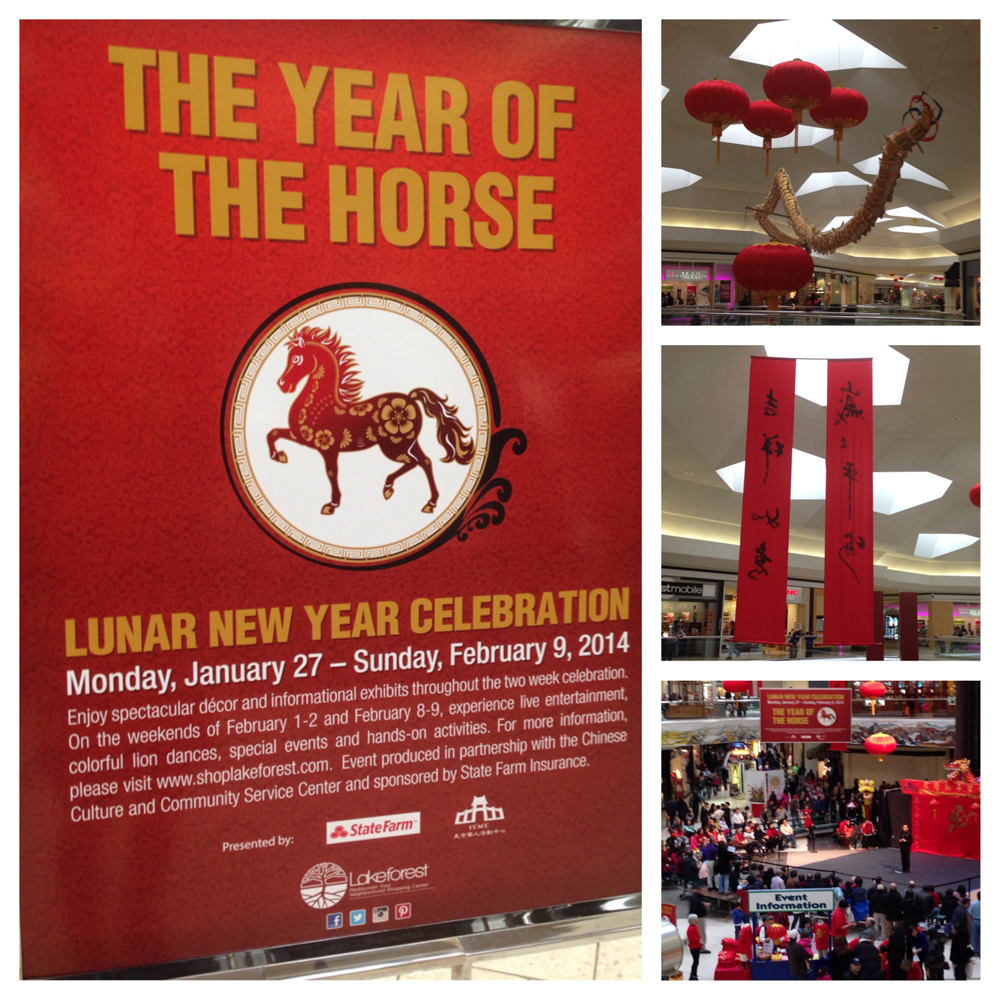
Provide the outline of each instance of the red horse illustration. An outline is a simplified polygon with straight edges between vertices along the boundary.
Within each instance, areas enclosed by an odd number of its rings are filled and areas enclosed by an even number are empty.
[[[320,512],[330,516],[340,504],[342,495],[338,482],[338,463],[341,452],[361,451],[377,445],[386,457],[402,466],[387,476],[382,490],[385,500],[393,496],[395,480],[419,465],[426,475],[432,496],[422,509],[424,513],[434,512],[439,497],[431,461],[418,443],[423,419],[418,403],[437,421],[437,439],[447,453],[441,461],[469,465],[475,455],[468,428],[457,419],[457,407],[427,388],[417,388],[408,392],[388,392],[362,400],[363,384],[354,355],[337,334],[312,327],[302,327],[290,336],[288,363],[277,383],[282,392],[292,394],[305,377],[308,382],[289,410],[289,427],[272,429],[266,436],[271,460],[287,463],[287,454],[276,449],[276,443],[283,438],[318,450],[324,461],[331,489],[331,499]]]

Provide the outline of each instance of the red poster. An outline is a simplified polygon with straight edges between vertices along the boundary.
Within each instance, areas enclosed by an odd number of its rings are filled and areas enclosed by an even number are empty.
[[[973,859],[981,859],[980,796],[980,785],[973,783],[967,784],[948,780],[930,781],[904,779],[901,783],[901,791],[911,795],[912,805],[911,829],[913,834],[912,850],[918,852]]]
[[[764,688],[760,690],[761,706],[761,740],[775,742],[828,742],[849,741],[851,737],[851,690],[842,688]]]
[[[786,598],[795,390],[796,359],[751,357],[746,454],[739,559],[739,610],[735,627],[735,638],[740,641],[784,643],[786,631]]]
[[[69,975],[172,963],[308,941],[364,947],[448,921],[638,892],[639,866],[640,79],[640,36],[474,22],[58,22],[21,22],[21,944],[25,977]]]
[[[825,614],[823,644],[828,645],[871,645],[874,634],[873,505],[873,440],[872,359],[832,360],[828,360],[824,609]]]

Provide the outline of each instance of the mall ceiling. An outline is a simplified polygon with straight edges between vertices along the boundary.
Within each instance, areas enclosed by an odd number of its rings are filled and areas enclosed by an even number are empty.
[[[874,407],[874,471],[879,472],[930,472],[953,481],[941,498],[891,515],[874,514],[876,588],[893,594],[900,589],[957,594],[979,593],[980,543],[931,560],[913,556],[919,533],[964,534],[980,538],[980,511],[968,500],[969,489],[980,481],[980,367],[978,346],[893,346],[910,360],[901,405]],[[742,494],[733,492],[715,471],[744,460],[750,356],[767,354],[763,346],[665,346],[662,350],[661,532],[663,565],[734,573],[737,567]],[[824,501],[792,500],[789,578],[820,581],[823,577]],[[825,407],[796,396],[794,447],[820,457],[825,456]]]
[[[914,224],[914,217],[884,219],[862,240],[818,261],[862,273],[941,273],[962,254],[980,249],[980,22],[972,20],[837,20],[844,27],[907,68],[828,70],[833,83],[859,90],[869,102],[868,118],[860,125],[844,131],[839,166],[832,134],[812,147],[771,149],[770,176],[765,176],[762,140],[748,147],[723,141],[718,165],[710,128],[688,115],[682,99],[692,85],[717,76],[742,86],[752,101],[765,99],[761,83],[768,67],[728,58],[761,21],[696,20],[665,20],[662,25],[662,85],[670,89],[662,103],[662,166],[686,170],[703,177],[694,185],[662,194],[662,247],[682,259],[685,251],[735,253],[747,245],[767,241],[748,208],[763,202],[777,168],[785,167],[796,192],[813,173],[844,171],[870,184],[873,178],[853,165],[880,155],[886,134],[899,129],[912,96],[927,91],[943,108],[938,137],[910,153],[906,162],[946,184],[948,191],[917,180],[899,179],[890,208],[911,208],[941,223],[944,229],[928,234],[894,234],[889,227]],[[799,198],[802,213],[816,226],[825,226],[836,216],[851,216],[863,202],[866,186],[832,187]],[[802,31],[802,51],[787,50],[780,59],[809,58],[808,39],[823,36],[822,27]],[[805,111],[802,124],[816,125]],[[776,220],[788,232],[786,220]]]

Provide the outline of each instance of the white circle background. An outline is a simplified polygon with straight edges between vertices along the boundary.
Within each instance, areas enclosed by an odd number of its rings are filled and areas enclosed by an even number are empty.
[[[231,437],[237,475],[260,512],[279,532],[304,549],[336,559],[361,562],[398,556],[434,537],[462,510],[478,483],[488,450],[490,421],[486,390],[479,372],[463,343],[431,314],[386,294],[333,293],[290,314],[266,336],[244,366],[230,406]],[[308,381],[303,379],[292,393],[283,393],[276,383],[287,366],[289,334],[304,326],[328,328],[353,352],[363,384],[361,399],[403,396],[419,386],[429,389],[458,407],[457,417],[470,431],[476,450],[471,465],[441,462],[445,451],[436,439],[437,421],[418,405],[423,417],[419,443],[431,461],[440,496],[434,513],[421,512],[431,493],[424,470],[417,466],[393,482],[394,495],[386,501],[381,493],[386,476],[400,468],[375,445],[363,451],[341,453],[338,466],[341,504],[332,515],[322,515],[320,510],[331,498],[322,454],[306,445],[279,439],[276,448],[287,453],[287,464],[270,459],[266,437],[273,428],[288,428],[290,411]]]

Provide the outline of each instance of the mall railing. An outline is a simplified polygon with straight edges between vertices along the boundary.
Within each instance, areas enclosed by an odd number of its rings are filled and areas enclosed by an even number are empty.
[[[981,636],[949,636],[941,635],[933,637],[933,645],[935,652],[935,658],[980,660],[981,656]]]
[[[866,647],[862,646],[827,646],[816,643],[810,651],[802,641],[794,648],[788,644],[770,644],[735,642],[728,637],[710,635],[706,636],[688,636],[676,639],[661,638],[661,660],[715,660],[864,659]],[[981,638],[977,637],[936,636],[933,640],[934,658],[976,660],[981,659]],[[898,646],[887,646],[884,650],[885,660],[899,660]]]
[[[934,309],[903,309],[898,307],[872,306],[849,307],[845,310],[789,309],[769,310],[763,307],[749,307],[734,309],[703,307],[674,307],[661,307],[661,325],[870,325],[980,325],[978,320],[968,320],[960,313],[944,312]]]

